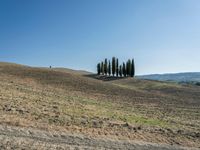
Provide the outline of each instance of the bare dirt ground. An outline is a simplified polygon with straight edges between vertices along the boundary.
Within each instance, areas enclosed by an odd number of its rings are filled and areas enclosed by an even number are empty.
[[[124,141],[105,139],[99,139],[81,135],[79,134],[74,134],[58,132],[48,132],[43,130],[43,131],[30,128],[11,127],[11,126],[4,125],[0,125],[0,149],[11,149],[15,150],[20,149],[30,149],[28,150],[37,149],[42,149],[51,150],[58,149],[62,150],[67,149],[72,150],[72,149],[76,150],[80,150],[107,149],[118,149],[125,150],[123,149],[132,150],[158,150],[156,149],[163,150],[180,150],[193,149],[191,148],[185,147],[171,146],[163,144],[156,144],[138,141],[132,142],[128,141]]]
[[[0,124],[10,127],[14,126],[21,129],[15,133],[21,135],[21,130],[29,128],[36,130],[47,132],[69,133],[75,135],[88,136],[97,139],[107,139],[117,141],[140,141],[152,143],[172,145],[174,148],[178,146],[194,148],[200,148],[200,87],[196,86],[184,86],[174,83],[160,82],[144,80],[130,79],[131,78],[117,80],[112,78],[104,80],[104,79],[85,73],[62,69],[35,68],[6,63],[0,63]],[[24,145],[30,145],[32,139],[26,140],[22,137],[16,138],[13,133],[9,141],[10,136],[1,134],[2,141],[9,143],[14,146],[19,142],[17,139],[22,139],[21,142],[28,142]],[[47,142],[49,145],[53,145],[55,143]],[[45,145],[45,141],[40,142]],[[8,132],[6,129],[3,133]]]

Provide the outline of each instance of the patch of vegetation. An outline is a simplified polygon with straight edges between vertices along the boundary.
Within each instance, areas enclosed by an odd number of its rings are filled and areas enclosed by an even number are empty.
[[[121,77],[125,77],[129,76],[130,77],[134,77],[135,75],[135,66],[134,59],[132,59],[132,62],[129,58],[128,60],[125,64],[124,62],[120,65],[119,66],[119,62],[118,58],[113,57],[112,60],[112,66],[110,61],[109,59],[109,64],[107,58],[103,61],[97,64],[97,74],[100,75],[110,76],[112,72],[113,77],[116,76],[116,77],[120,76]]]
[[[72,115],[76,118],[80,118],[82,116],[87,117],[88,121],[93,119],[96,118],[101,118],[101,119],[105,118],[109,118],[114,121],[121,121],[126,122],[132,124],[144,125],[157,126],[164,127],[169,126],[168,123],[162,120],[151,118],[145,117],[147,116],[142,116],[136,113],[138,111],[135,109],[130,108],[127,106],[123,106],[123,108],[120,104],[112,103],[107,100],[98,101],[94,99],[86,99],[83,97],[72,97],[74,104],[67,108],[63,106],[62,109],[66,114],[74,114]]]

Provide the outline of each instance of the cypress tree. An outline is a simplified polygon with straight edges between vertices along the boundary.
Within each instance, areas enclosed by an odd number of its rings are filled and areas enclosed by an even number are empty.
[[[107,76],[108,70],[108,68],[107,59],[106,57],[104,64],[104,71]]]
[[[128,71],[127,71],[129,76],[131,76],[131,69],[132,71],[131,66],[132,68],[131,60],[129,59],[127,64],[128,66]]]
[[[103,76],[104,74],[104,62],[102,60],[101,65],[101,72]]]
[[[102,69],[101,62],[100,63],[100,75],[102,73]]]
[[[99,62],[97,65],[97,74],[100,75],[101,71],[101,67]]]
[[[122,65],[122,76],[124,76],[124,63],[122,63],[121,67]]]
[[[126,75],[129,76],[129,67],[128,69],[129,64],[128,66],[128,60],[126,63]]]
[[[134,77],[135,75],[135,68],[134,59],[132,59],[131,68],[131,77]]]
[[[119,76],[122,77],[122,65],[120,65],[119,70]]]
[[[109,77],[111,74],[111,64],[109,59],[108,70]]]
[[[116,72],[116,60],[114,56],[112,59],[112,75],[114,76]]]
[[[118,57],[116,60],[116,75],[118,78],[119,72],[119,66]]]
[[[123,75],[125,78],[126,76],[126,66],[124,62],[123,64],[123,69],[122,67]]]

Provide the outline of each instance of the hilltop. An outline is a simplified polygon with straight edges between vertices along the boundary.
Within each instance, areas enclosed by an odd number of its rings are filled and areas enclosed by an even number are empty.
[[[70,69],[58,68],[38,68],[8,63],[0,63],[0,120],[1,124],[22,127],[30,127],[36,129],[51,131],[68,132],[100,138],[108,138],[114,140],[126,140],[133,141],[137,140],[147,142],[200,148],[200,87],[191,85],[181,85],[176,83],[172,83],[139,79],[127,78],[120,79],[112,78],[104,81],[105,77],[101,77],[82,71],[75,71]]]

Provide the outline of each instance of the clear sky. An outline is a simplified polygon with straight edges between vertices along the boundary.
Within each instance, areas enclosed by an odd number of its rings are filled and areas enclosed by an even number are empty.
[[[0,61],[12,62],[34,66],[41,66],[66,67],[74,69],[81,69],[91,71],[96,71],[96,63],[106,57],[110,58],[113,56],[119,57],[120,62],[134,57],[136,65],[136,74],[162,73],[171,72],[195,72],[200,71],[200,0],[0,0]]]

